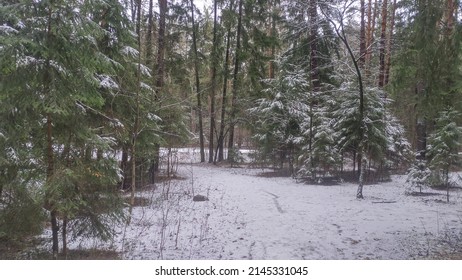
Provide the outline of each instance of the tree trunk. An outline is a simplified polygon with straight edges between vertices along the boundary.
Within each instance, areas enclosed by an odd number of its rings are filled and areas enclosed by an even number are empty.
[[[369,52],[369,48],[372,46],[370,46],[372,34],[372,0],[368,0],[367,9],[367,17],[366,36],[366,62],[367,60],[367,55]]]
[[[227,93],[229,73],[229,63],[231,39],[231,27],[228,27],[227,32],[227,38],[225,58],[224,65],[224,71],[222,96],[221,113],[220,129],[217,146],[218,154],[218,161],[220,162],[224,160],[224,153],[225,131],[225,122],[227,102]],[[234,1],[231,1],[229,10],[232,12],[233,8]]]
[[[365,177],[364,179],[365,175],[367,162],[366,161],[365,156],[361,156],[362,160],[360,170],[359,182],[356,197],[358,199],[362,199],[364,198],[363,193],[363,188]],[[361,144],[360,151],[361,154],[364,154],[364,144],[365,144],[363,139]]]
[[[209,144],[209,157],[208,162],[213,164],[214,160],[214,142],[215,120],[215,95],[217,83],[216,78],[217,73],[218,57],[218,45],[217,30],[218,26],[217,19],[217,0],[214,0],[214,12],[213,35],[213,42],[212,55],[211,53],[212,58],[211,81],[210,104],[210,121]]]
[[[366,57],[366,37],[365,16],[365,0],[361,0],[360,3],[360,49],[359,60],[359,64],[361,68],[364,68]]]
[[[148,21],[146,39],[146,65],[151,68],[153,60],[152,57],[152,35],[153,23],[153,0],[149,0]]]
[[[167,0],[159,0],[159,19],[158,38],[157,59],[156,84],[156,89],[157,99],[160,99],[160,92],[163,86],[164,82],[164,78],[165,58],[164,60],[165,52],[165,44],[166,24]]]
[[[62,243],[63,247],[62,250],[62,254],[64,259],[67,259],[68,252],[67,251],[67,228],[68,220],[66,216],[63,217],[62,230]]]
[[[417,159],[421,160],[425,160],[426,158],[426,153],[427,147],[426,149],[427,141],[427,129],[426,118],[419,113],[417,113],[416,120],[416,143],[417,155]],[[415,88],[416,100],[419,100],[420,98],[424,98],[425,93],[424,91],[425,87],[423,83],[424,82],[418,82]]]
[[[59,246],[59,241],[58,237],[59,229],[57,221],[57,211],[55,210],[51,210],[50,213],[51,222],[52,236],[52,255],[54,260],[57,260],[58,258]]]
[[[138,59],[137,80],[136,105],[135,119],[133,127],[132,137],[131,142],[131,190],[130,203],[128,223],[130,223],[132,210],[134,206],[135,202],[136,180],[136,146],[137,138],[139,131],[140,102],[141,80],[141,51],[138,54]],[[141,49],[141,34],[140,30],[141,22],[141,0],[138,0],[138,11],[136,25],[138,42],[138,48]]]
[[[321,85],[318,65],[317,42],[318,38],[317,34],[318,26],[317,4],[317,0],[310,0],[308,9],[310,21],[309,39],[310,51],[310,77],[312,89],[311,94],[310,110],[309,137],[309,149],[311,154],[312,149],[313,133],[313,111],[315,106],[317,105],[316,94],[320,89]],[[314,163],[311,160],[312,168]]]
[[[47,181],[51,180],[54,173],[54,165],[53,146],[52,127],[53,127],[51,118],[50,114],[47,114]],[[48,204],[50,208],[50,217],[52,232],[52,251],[53,259],[58,259],[59,247],[59,239],[58,241],[59,228],[57,222],[57,212],[55,209],[54,202],[49,200],[47,204]],[[49,199],[49,197],[46,198]]]
[[[387,22],[388,4],[388,0],[383,0],[382,7],[382,16],[381,31],[381,35],[379,45],[379,77],[378,86],[379,88],[383,88],[385,84],[385,67],[386,45],[386,36]]]
[[[199,72],[199,66],[197,46],[197,36],[195,20],[194,15],[194,5],[193,0],[190,1],[191,7],[192,33],[194,60],[195,81],[196,89],[197,107],[199,126],[199,136],[200,152],[201,162],[205,162],[204,139],[203,127],[202,104],[200,87]]]
[[[53,140],[53,122],[52,117],[50,113],[45,113],[46,117],[46,161],[47,165],[46,174],[46,179],[47,183],[51,181],[54,174],[55,162],[54,163]],[[59,247],[59,241],[58,239],[59,229],[57,221],[57,212],[55,208],[55,201],[51,198],[49,193],[46,194],[45,208],[50,210],[50,219],[52,231],[52,251],[53,259],[58,259]],[[51,68],[50,59],[47,59],[45,66],[44,76],[43,80],[44,88],[44,94],[47,95],[50,93],[51,78],[50,75]],[[46,43],[50,44],[53,39],[52,36],[52,16],[53,12],[50,4],[47,19],[47,24]]]
[[[120,188],[123,190],[128,184],[127,180],[128,176],[127,164],[128,162],[128,149],[126,145],[123,145],[122,150],[122,156],[120,166],[121,172],[122,170],[123,177]]]
[[[389,30],[387,38],[386,55],[385,71],[384,76],[384,86],[388,85],[390,72],[391,62],[391,57],[393,41],[393,36],[395,21],[396,0],[394,0],[392,5],[391,16],[389,26]]]
[[[366,48],[366,57],[365,61],[366,69],[366,76],[369,76],[370,72],[370,64],[372,56],[372,46],[374,43],[374,38],[375,26],[377,14],[378,5],[377,0],[374,1],[374,6],[372,10],[372,2],[373,1],[369,0],[368,15],[368,24]]]
[[[276,34],[276,11],[275,4],[277,4],[270,1],[269,2],[269,9],[271,10],[270,25],[269,29],[270,27],[269,35],[271,38],[275,38]],[[274,58],[275,60],[276,47],[274,43],[272,43],[269,55],[271,59],[270,59],[268,67],[268,77],[272,80],[275,76],[275,65]]]
[[[447,0],[447,2],[446,6],[447,6],[445,14],[445,18],[447,29],[447,35],[452,34],[453,29],[454,31],[454,26],[455,22],[456,14],[458,3],[457,3],[453,0]]]
[[[234,150],[234,134],[236,111],[236,105],[239,86],[239,77],[240,61],[241,43],[242,21],[242,10],[243,0],[239,0],[238,19],[238,23],[236,37],[235,61],[234,66],[233,80],[232,97],[231,106],[229,134],[228,151],[228,161],[233,162],[235,161]]]
[[[167,4],[167,0],[158,0],[159,8],[159,21],[157,49],[156,77],[155,88],[155,101],[159,101],[161,98],[161,92],[163,87],[164,81],[165,55],[165,44],[166,24]],[[156,155],[152,161],[150,169],[152,174],[150,175],[151,179],[155,177],[155,172],[159,171],[160,159],[160,145],[155,143],[155,153]],[[152,180],[151,184],[155,183]]]
[[[309,34],[310,50],[310,76],[313,89],[315,92],[319,91],[321,85],[318,65],[317,42],[318,17],[317,12],[317,0],[310,0],[309,5],[309,9],[310,21],[311,21]]]
[[[360,151],[359,152],[363,159],[363,164],[361,164],[359,185],[358,187],[357,198],[363,198],[362,192],[363,184],[365,169],[365,161],[366,153],[365,155],[367,140],[365,134],[365,129],[364,104],[364,88],[362,74],[361,69],[356,58],[354,53],[352,50],[345,34],[343,18],[339,19],[340,29],[334,20],[327,18],[327,19],[334,27],[335,31],[339,38],[343,43],[347,50],[349,56],[354,66],[356,73],[358,81],[359,89],[359,128],[357,132]]]

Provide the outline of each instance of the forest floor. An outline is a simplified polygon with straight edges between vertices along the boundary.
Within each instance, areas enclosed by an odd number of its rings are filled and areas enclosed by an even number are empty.
[[[119,252],[118,258],[127,259],[350,259],[462,259],[462,190],[451,190],[450,203],[446,202],[445,191],[428,190],[429,196],[405,195],[405,176],[393,176],[390,182],[364,186],[364,200],[355,199],[357,185],[350,183],[329,186],[298,183],[292,178],[262,176],[263,169],[235,168],[223,167],[206,164],[181,164],[177,172],[180,178],[161,182],[156,187],[139,191],[137,195],[143,203],[133,208],[131,224],[117,228],[118,234],[110,243],[87,239],[73,240],[69,245],[72,250],[105,250]],[[192,198],[198,194],[207,196],[207,201],[194,202]],[[47,230],[42,237],[49,239],[50,234]]]
[[[355,260],[370,259],[462,259],[462,189],[452,189],[449,204],[444,190],[425,190],[427,195],[405,195],[405,175],[393,176],[390,182],[368,185],[364,187],[364,200],[355,199],[357,184],[345,183],[334,185],[312,185],[296,182],[293,178],[265,176],[270,170],[243,167],[235,168],[205,164],[179,164],[175,179],[160,181],[156,186],[139,190],[136,195],[138,202],[132,210],[132,218],[129,225],[115,227],[117,234],[112,241],[106,242],[85,238],[70,240],[71,258],[110,259],[294,259],[351,259]],[[51,231],[47,228],[39,238],[44,242],[39,246],[41,251],[51,251]],[[207,201],[193,201],[193,196],[198,194],[206,196]],[[33,254],[24,254],[24,258],[35,258]]]

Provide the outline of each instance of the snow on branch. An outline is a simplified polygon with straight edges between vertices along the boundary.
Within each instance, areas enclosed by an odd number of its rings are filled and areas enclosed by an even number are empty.
[[[107,75],[101,74],[96,76],[99,82],[100,87],[106,89],[118,89],[119,87],[117,83],[109,76]]]
[[[10,26],[6,25],[5,23],[4,25],[0,26],[0,33],[4,33],[8,35],[13,33],[14,34],[18,33],[18,30],[15,29]]]
[[[122,48],[121,53],[126,56],[129,56],[134,58],[138,56],[139,55],[139,51],[134,48],[129,46],[126,46]]]

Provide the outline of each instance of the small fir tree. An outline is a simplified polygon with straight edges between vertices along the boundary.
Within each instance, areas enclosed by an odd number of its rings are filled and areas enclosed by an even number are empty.
[[[434,132],[429,137],[429,145],[427,154],[429,158],[429,166],[432,171],[432,184],[438,184],[438,182],[442,183],[447,188],[447,199],[449,203],[449,186],[450,188],[449,174],[451,167],[459,164],[460,162],[459,149],[461,145],[460,140],[462,136],[462,127],[457,125],[456,120],[460,114],[451,108],[449,108],[440,113],[436,121],[436,126]]]

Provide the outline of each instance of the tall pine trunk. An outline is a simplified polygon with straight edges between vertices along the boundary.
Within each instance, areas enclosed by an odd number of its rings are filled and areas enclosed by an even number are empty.
[[[239,83],[239,79],[241,48],[241,43],[242,21],[242,10],[243,0],[239,0],[238,17],[238,23],[236,37],[235,62],[234,60],[233,86],[232,89],[232,97],[230,109],[229,139],[228,146],[228,161],[233,162],[235,161],[234,148],[234,134],[235,126],[236,110],[237,112],[236,106],[238,91],[240,85]]]
[[[372,55],[372,46],[374,43],[375,22],[376,23],[378,5],[377,0],[374,1],[374,6],[372,6],[372,0],[369,0],[368,5],[368,19],[366,35],[366,55],[365,60],[366,72],[366,76],[370,76],[370,66]]]
[[[197,36],[195,20],[194,13],[194,5],[193,0],[190,1],[191,9],[192,33],[193,46],[194,58],[195,83],[196,88],[197,108],[198,118],[199,124],[199,138],[200,152],[201,162],[205,162],[205,152],[203,127],[202,104],[202,100],[200,88],[199,65],[199,61],[197,47]]]
[[[51,113],[47,112],[45,113],[46,119],[46,162],[47,166],[46,173],[46,179],[47,183],[51,181],[55,171],[54,161],[53,140],[53,122],[52,118]],[[59,247],[59,241],[58,237],[59,231],[57,216],[58,214],[54,204],[55,204],[49,193],[46,193],[46,203],[45,208],[50,209],[50,218],[52,233],[52,255],[54,260],[58,259]],[[47,59],[45,66],[44,76],[43,80],[44,88],[44,92],[46,96],[50,93],[51,79],[50,73],[51,69],[51,64],[50,59]],[[50,5],[47,18],[46,44],[51,44],[52,39],[52,17],[53,11],[51,3]]]
[[[365,0],[361,0],[360,3],[360,45],[359,64],[361,68],[364,68],[366,57],[366,36],[365,15]]]
[[[146,34],[146,65],[151,68],[153,60],[152,51],[152,41],[153,20],[153,0],[149,0],[148,17],[148,22]]]
[[[166,24],[167,4],[167,0],[158,0],[159,8],[159,22],[157,44],[156,72],[155,91],[155,101],[160,101],[161,97],[161,93],[164,83],[165,56],[165,44]],[[160,145],[156,143],[155,148],[155,153],[156,155],[151,164],[150,171],[151,175],[150,176],[151,178],[155,178],[155,172],[159,171],[160,159]],[[155,182],[153,180],[149,183],[153,184]]]
[[[222,92],[221,115],[220,124],[220,128],[217,146],[218,152],[218,161],[220,162],[224,160],[224,153],[225,131],[226,118],[227,98],[228,81],[229,75],[229,63],[231,39],[231,29],[228,27],[227,34],[226,52],[225,55],[224,68],[223,87]],[[232,10],[232,2],[230,8]]]
[[[217,30],[218,26],[217,19],[217,0],[214,0],[214,12],[213,35],[213,42],[212,55],[211,53],[212,58],[211,81],[210,104],[210,121],[209,144],[209,157],[208,162],[213,164],[214,160],[214,143],[215,121],[215,96],[217,84],[217,77],[218,51],[218,45]]]
[[[128,223],[130,223],[132,210],[134,206],[135,202],[136,180],[136,146],[137,138],[139,131],[139,122],[140,108],[141,74],[141,52],[138,52],[138,66],[136,75],[137,81],[137,89],[135,97],[135,116],[132,135],[131,144],[131,187],[130,206],[129,211],[130,215],[128,219]],[[138,0],[137,4],[138,6],[136,20],[137,46],[141,49],[141,0]]]
[[[379,45],[379,75],[378,86],[379,88],[383,88],[385,84],[385,67],[386,45],[386,36],[387,24],[388,4],[388,0],[383,0],[382,7],[382,12],[381,33]]]
[[[384,74],[384,86],[388,85],[390,72],[391,62],[391,57],[393,41],[393,36],[395,21],[396,1],[397,0],[394,0],[392,4],[391,11],[390,21],[389,26],[389,30],[387,38],[386,54],[386,58]]]

